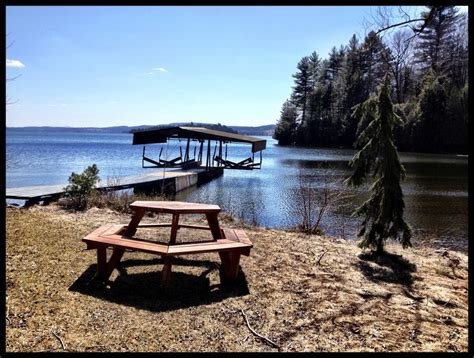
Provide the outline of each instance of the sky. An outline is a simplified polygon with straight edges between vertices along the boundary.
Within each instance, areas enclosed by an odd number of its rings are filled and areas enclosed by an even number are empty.
[[[374,7],[364,6],[274,6],[270,7],[230,6],[211,7],[173,6],[110,6],[8,6],[6,13],[7,45],[6,76],[15,80],[7,82],[7,95],[11,102],[6,109],[6,127],[42,126],[96,127],[150,125],[184,122],[220,123],[226,125],[256,126],[276,123],[283,103],[290,95],[297,63],[303,57],[315,51],[325,59],[333,46],[346,45],[353,33],[361,37],[365,34],[364,21],[374,12]]]

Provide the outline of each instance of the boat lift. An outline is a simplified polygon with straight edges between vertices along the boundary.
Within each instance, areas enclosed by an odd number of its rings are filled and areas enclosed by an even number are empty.
[[[228,169],[236,169],[247,170],[260,169],[262,164],[262,152],[266,147],[266,140],[259,138],[199,127],[169,127],[137,131],[133,132],[133,145],[143,144],[142,163],[142,168],[185,168],[200,167],[203,161],[203,155],[204,147],[207,140],[207,148],[205,158],[205,168],[208,170],[213,167]],[[166,159],[162,158],[163,150],[163,146],[160,150],[159,156],[157,160],[151,158],[146,156],[146,151],[145,144],[160,143],[169,143],[169,140],[175,140],[177,139],[181,145],[181,140],[186,140],[186,145],[183,156],[183,150],[179,144],[179,156],[172,159]],[[252,145],[251,154],[248,158],[235,162],[227,159],[227,144],[232,142],[248,143]],[[214,151],[211,157],[211,141],[215,141]],[[191,142],[195,142],[192,159],[191,156]],[[258,161],[255,161],[255,154],[258,153]],[[145,162],[153,164],[145,166]]]

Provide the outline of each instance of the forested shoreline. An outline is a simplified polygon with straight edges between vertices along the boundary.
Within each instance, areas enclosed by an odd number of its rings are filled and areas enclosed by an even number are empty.
[[[389,35],[372,31],[361,40],[354,34],[345,46],[333,47],[327,58],[323,59],[316,51],[298,61],[291,94],[283,105],[274,135],[280,145],[353,148],[359,132],[365,129],[353,114],[355,107],[369,98],[388,72],[391,79],[391,94],[395,113],[403,120],[394,130],[396,148],[401,151],[466,154],[468,150],[468,52],[467,13],[460,13],[456,6],[430,6],[419,15],[425,19],[422,30],[415,37],[411,30],[401,26]]]

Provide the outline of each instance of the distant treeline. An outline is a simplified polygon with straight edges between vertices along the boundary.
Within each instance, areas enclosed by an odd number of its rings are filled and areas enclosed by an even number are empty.
[[[322,60],[316,52],[302,58],[297,65],[291,96],[283,105],[274,135],[281,145],[329,147],[352,147],[358,133],[361,129],[352,114],[354,107],[371,96],[387,72],[391,75],[392,99],[396,112],[404,121],[395,130],[395,140],[398,150],[441,153],[467,153],[468,147],[468,47],[467,14],[461,14],[455,6],[430,6],[420,16],[425,19],[426,28],[415,38],[412,31],[401,27],[385,40],[372,31],[361,41],[354,34],[346,46],[333,47],[328,58]]]
[[[274,129],[276,126],[275,124],[253,127],[243,126],[227,126],[219,124],[199,123],[188,122],[186,123],[174,123],[154,126],[150,125],[132,126],[133,127],[125,126],[101,127],[62,127],[42,126],[14,127],[7,127],[7,130],[12,131],[19,131],[26,132],[24,131],[47,132],[77,132],[100,133],[132,133],[136,131],[147,129],[155,129],[173,126],[196,126],[223,131],[248,135],[252,135],[269,136],[273,135]]]
[[[248,126],[228,126],[219,124],[199,123],[189,122],[187,123],[174,123],[165,125],[151,126],[145,126],[131,130],[132,133],[137,130],[150,129],[158,129],[173,126],[183,126],[200,127],[232,133],[236,133],[246,135],[273,136],[274,130],[276,126],[273,124],[254,127]]]
[[[222,131],[231,133],[235,133],[237,134],[238,132],[230,127],[220,124],[198,123],[190,122],[186,123],[182,122],[184,123],[177,123],[167,124],[152,126],[144,126],[140,128],[135,128],[130,131],[132,133],[137,131],[146,130],[160,129],[168,127],[184,126],[193,127],[203,127],[209,129]]]
[[[270,124],[272,125],[265,125],[256,127],[244,126],[229,126],[241,134],[246,135],[268,136],[273,136],[276,125],[274,124]]]

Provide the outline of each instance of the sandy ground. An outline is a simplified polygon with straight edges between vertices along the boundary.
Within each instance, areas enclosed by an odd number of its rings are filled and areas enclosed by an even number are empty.
[[[97,227],[108,222],[127,223],[130,216],[105,209],[94,208],[82,213],[69,213],[52,205],[25,209],[7,208],[6,273],[6,351],[304,351],[425,351],[450,352],[467,351],[468,323],[467,254],[422,246],[404,250],[398,244],[390,244],[387,249],[390,254],[380,258],[375,258],[359,249],[354,242],[319,236],[308,236],[300,233],[244,227],[254,246],[249,257],[243,256],[238,280],[232,284],[221,284],[219,256],[215,253],[187,256],[175,260],[170,285],[166,291],[160,290],[159,281],[162,259],[146,253],[126,252],[119,269],[114,271],[108,284],[99,284],[92,280],[96,267],[96,252],[86,250],[81,238]],[[243,227],[227,216],[222,215],[221,226]],[[179,233],[181,240],[189,240],[194,233],[183,228]],[[165,235],[164,229],[148,229],[148,235]],[[145,218],[148,222],[169,220],[162,216]],[[260,338],[250,330],[249,326],[259,335],[268,339]],[[194,222],[203,221],[198,217],[190,219]]]

